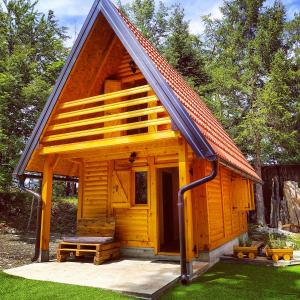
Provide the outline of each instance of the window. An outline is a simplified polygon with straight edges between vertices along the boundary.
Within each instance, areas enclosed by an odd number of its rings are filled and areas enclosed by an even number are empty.
[[[146,171],[135,171],[134,174],[134,182],[135,180],[134,187],[135,192],[134,194],[135,204],[141,204],[145,205],[148,204],[148,172]]]

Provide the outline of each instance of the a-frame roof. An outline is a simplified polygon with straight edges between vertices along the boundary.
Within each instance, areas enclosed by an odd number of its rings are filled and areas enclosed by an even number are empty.
[[[214,159],[216,155],[229,165],[255,180],[260,180],[254,170],[234,143],[201,99],[185,81],[166,61],[150,43],[149,41],[145,39],[133,24],[108,0],[96,0],[73,47],[65,66],[62,71],[38,121],[27,145],[14,172],[17,176],[23,174],[30,158],[34,150],[37,146],[41,135],[69,75],[98,15],[102,13],[108,22],[159,98],[172,119],[172,120],[198,157],[209,159]]]

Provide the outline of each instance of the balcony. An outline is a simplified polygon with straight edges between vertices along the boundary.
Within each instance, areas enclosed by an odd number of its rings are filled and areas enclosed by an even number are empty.
[[[42,154],[65,153],[76,151],[80,151],[93,150],[104,147],[121,145],[133,143],[140,143],[149,142],[162,139],[175,137],[176,133],[171,130],[171,120],[161,103],[149,85],[146,85],[83,99],[68,101],[59,104],[44,134],[41,139],[39,153]]]

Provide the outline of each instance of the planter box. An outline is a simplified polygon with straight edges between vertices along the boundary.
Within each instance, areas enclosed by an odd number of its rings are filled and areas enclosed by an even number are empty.
[[[241,259],[244,258],[244,254],[245,256],[246,254],[249,259],[253,259],[258,255],[259,249],[262,245],[263,247],[263,242],[256,242],[251,246],[246,247],[242,246],[234,246],[233,251],[234,249],[234,255],[239,258]]]
[[[267,248],[266,251],[266,256],[272,258],[273,261],[276,262],[280,259],[282,258],[286,261],[290,261],[293,256],[293,249],[290,248],[286,249],[273,249]]]

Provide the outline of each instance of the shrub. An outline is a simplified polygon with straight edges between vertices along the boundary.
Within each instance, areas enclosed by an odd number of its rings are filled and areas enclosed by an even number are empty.
[[[4,222],[21,232],[27,232],[27,226],[30,215],[32,200],[32,196],[21,192],[15,192],[11,193],[0,193],[0,222]],[[56,200],[52,202],[51,223],[51,232],[55,234],[71,234],[75,232],[76,227],[77,201],[60,200]],[[28,231],[34,231],[36,227],[36,210],[37,200],[35,199],[31,223]]]

